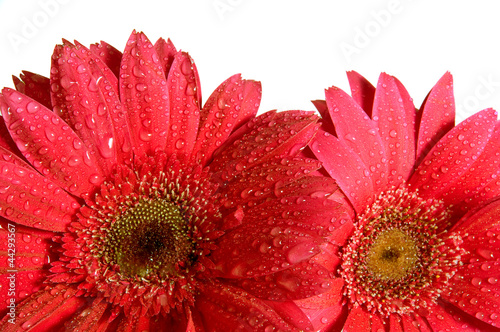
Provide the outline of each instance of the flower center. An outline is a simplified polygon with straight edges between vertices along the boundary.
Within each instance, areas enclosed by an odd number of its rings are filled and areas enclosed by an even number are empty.
[[[408,271],[412,270],[418,260],[418,248],[416,243],[410,236],[398,229],[391,229],[382,232],[375,240],[369,251],[367,258],[367,266],[369,271],[377,278],[381,279],[396,280],[400,279],[406,275]]]
[[[447,233],[449,218],[448,210],[441,201],[420,198],[416,192],[411,192],[407,187],[403,187],[382,193],[376,201],[362,214],[358,216],[354,231],[343,253],[343,260],[340,272],[345,281],[345,293],[353,305],[365,307],[370,312],[388,316],[393,313],[406,314],[435,303],[440,294],[448,287],[447,282],[455,273],[460,263],[460,258],[464,251],[459,246],[462,241],[459,235]]]
[[[162,200],[153,200],[149,201],[142,201],[126,212],[111,226],[107,238],[110,259],[120,266],[120,272],[128,276],[135,276],[144,277],[152,273],[157,273],[162,276],[177,275],[178,268],[191,264],[194,245],[191,239],[187,225],[180,210],[175,204]]]

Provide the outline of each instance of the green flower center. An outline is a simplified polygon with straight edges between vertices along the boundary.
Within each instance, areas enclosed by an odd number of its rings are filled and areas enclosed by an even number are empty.
[[[189,266],[193,259],[194,244],[189,233],[189,228],[180,209],[176,205],[164,200],[153,200],[140,202],[128,210],[113,223],[107,235],[108,251],[108,257],[120,267],[120,271],[123,275],[144,277],[154,273],[162,276],[177,275],[180,267]]]

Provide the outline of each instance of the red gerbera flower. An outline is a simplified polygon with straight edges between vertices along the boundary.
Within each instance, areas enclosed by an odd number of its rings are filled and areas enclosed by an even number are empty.
[[[5,88],[0,99],[3,119],[0,123],[0,205],[2,245],[2,292],[3,331],[32,330],[167,331],[306,330],[311,328],[309,320],[292,301],[329,290],[328,270],[309,259],[317,254],[331,217],[321,214],[319,207],[339,205],[324,195],[335,190],[334,181],[325,182],[307,174],[321,167],[319,162],[297,156],[317,129],[317,119],[313,114],[299,111],[270,112],[255,118],[261,95],[260,82],[242,80],[238,74],[223,82],[202,107],[197,70],[187,53],[177,52],[171,42],[160,39],[153,46],[144,34],[133,32],[123,54],[103,42],[87,48],[78,43],[65,42],[54,49],[50,79],[26,72],[15,80],[17,91]],[[315,224],[304,223],[311,218],[319,221]]]
[[[315,326],[325,331],[437,331],[496,330],[500,323],[500,212],[500,149],[500,126],[495,110],[487,108],[454,127],[454,104],[452,76],[446,73],[430,92],[420,109],[416,110],[408,93],[397,79],[385,74],[381,75],[376,89],[357,73],[351,71],[348,75],[353,97],[335,87],[326,90],[326,101],[314,102],[323,116],[323,128],[311,142],[311,148],[330,176],[335,179],[353,207],[354,218],[348,219],[343,227],[331,233],[331,250],[322,257],[337,274],[330,293],[298,302],[315,322]]]

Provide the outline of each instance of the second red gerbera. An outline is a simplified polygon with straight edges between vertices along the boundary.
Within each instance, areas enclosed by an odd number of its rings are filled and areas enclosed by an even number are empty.
[[[500,263],[500,198],[500,125],[495,111],[487,108],[454,127],[454,102],[452,76],[446,73],[430,92],[418,111],[403,85],[395,78],[385,74],[381,75],[376,89],[357,73],[351,71],[348,75],[353,97],[334,87],[326,90],[326,101],[315,101],[316,105],[323,117],[323,128],[310,144],[312,151],[345,194],[353,209],[353,218],[346,220],[343,226],[330,234],[330,250],[322,255],[323,264],[337,273],[331,293],[298,302],[313,319],[316,327],[325,331],[389,331],[495,330],[500,324]]]

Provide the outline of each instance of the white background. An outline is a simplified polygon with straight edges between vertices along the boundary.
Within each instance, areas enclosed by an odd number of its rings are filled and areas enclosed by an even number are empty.
[[[200,74],[204,101],[220,82],[235,73],[242,73],[243,77],[263,81],[263,98],[260,111],[295,109],[313,110],[310,100],[323,98],[323,89],[333,85],[348,89],[345,70],[356,70],[375,84],[380,72],[384,71],[399,78],[406,86],[418,107],[429,90],[446,70],[454,75],[458,120],[489,106],[500,110],[500,25],[498,0],[467,1],[443,0],[292,1],[240,0],[155,1],[0,0],[0,86],[12,86],[11,77],[26,69],[49,77],[50,58],[54,45],[63,38],[88,44],[103,40],[122,50],[132,30],[144,31],[153,42],[160,37],[170,37],[177,48],[189,52],[196,62]]]

